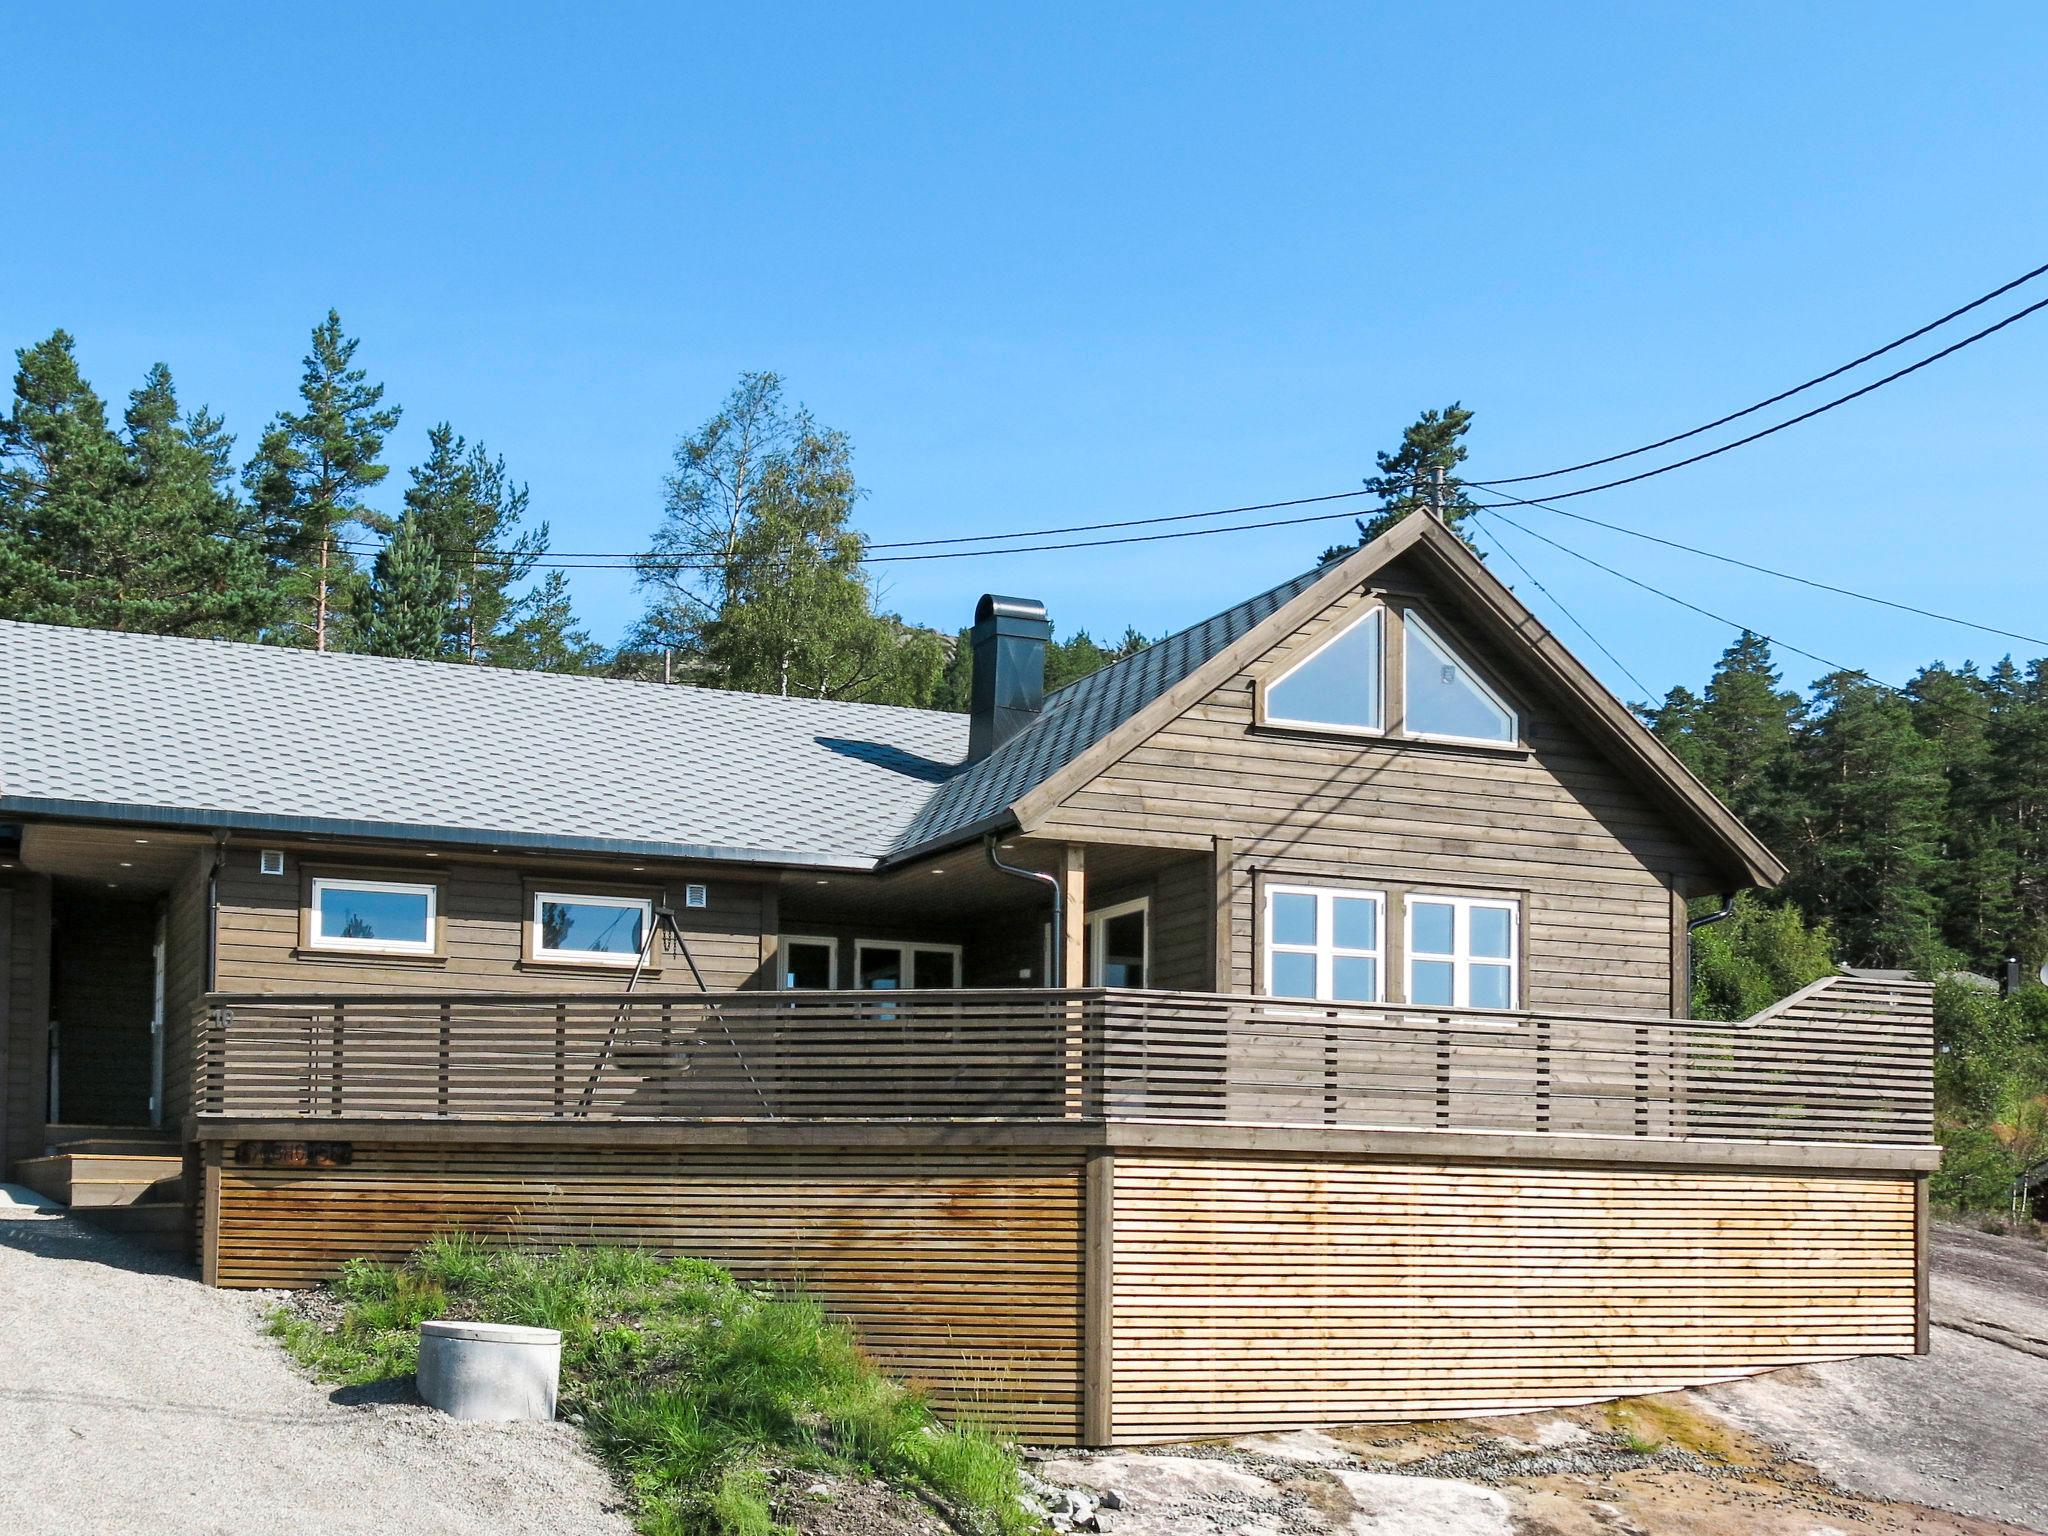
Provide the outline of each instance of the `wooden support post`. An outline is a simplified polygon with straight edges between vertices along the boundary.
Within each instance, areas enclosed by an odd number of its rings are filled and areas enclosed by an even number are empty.
[[[200,1262],[202,1282],[208,1286],[217,1286],[219,1282],[223,1142],[213,1141],[203,1145],[204,1168],[201,1201]]]
[[[1930,1267],[1931,1247],[1930,1176],[1923,1173],[1914,1177],[1914,1217],[1913,1221],[1915,1266],[1914,1304],[1915,1308],[1915,1354],[1928,1355],[1931,1349],[1931,1310]]]
[[[1063,904],[1064,948],[1061,972],[1062,985],[1069,989],[1090,985],[1091,980],[1087,973],[1087,951],[1085,846],[1067,844],[1062,846],[1058,872],[1061,885]]]
[[[1070,990],[1087,985],[1086,959],[1087,951],[1085,848],[1070,844],[1062,846],[1057,870],[1062,897],[1063,954],[1061,958],[1061,979],[1063,988]],[[1066,1010],[1065,1043],[1066,1067],[1064,1117],[1081,1118],[1085,1108],[1085,1060],[1086,1010],[1077,1002],[1070,1002]]]
[[[1214,839],[1213,872],[1212,988],[1215,993],[1225,995],[1233,994],[1233,925],[1235,848],[1233,839],[1220,836]]]
[[[1098,1448],[1115,1442],[1113,1385],[1114,1369],[1115,1154],[1106,1149],[1089,1153],[1084,1176],[1084,1313],[1082,1379],[1084,1444]]]
[[[781,959],[779,952],[779,886],[767,885],[762,888],[760,898],[760,940],[758,984],[764,989],[775,990],[782,986]]]

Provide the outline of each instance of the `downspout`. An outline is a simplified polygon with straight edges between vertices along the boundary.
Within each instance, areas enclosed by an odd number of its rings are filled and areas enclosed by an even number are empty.
[[[1051,953],[1045,985],[1050,989],[1058,989],[1064,985],[1065,931],[1064,893],[1058,877],[1048,872],[1027,869],[1005,863],[999,858],[997,834],[992,832],[984,835],[984,847],[989,866],[1002,873],[1041,884],[1050,889],[1052,900],[1051,933]]]
[[[217,990],[217,955],[219,936],[219,879],[225,860],[230,834],[223,830],[215,832],[215,854],[207,875],[207,937],[204,960],[202,994]]]
[[[1695,930],[1727,920],[1734,915],[1738,898],[1744,887],[1724,894],[1722,907],[1718,911],[1687,921],[1686,928],[1685,964],[1686,1001],[1685,1016],[1690,1018],[1694,979],[1694,955],[1692,937]]]

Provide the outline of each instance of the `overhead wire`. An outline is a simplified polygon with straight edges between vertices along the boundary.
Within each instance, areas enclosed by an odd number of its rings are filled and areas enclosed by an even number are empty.
[[[1681,442],[1737,421],[1850,372],[1928,334],[2047,273],[2048,264],[2043,264],[1960,306],[1906,334],[1860,356],[1755,403],[1692,428],[1628,450],[1557,469],[1476,483],[1493,487],[1559,477],[1614,463]]]
[[[1550,493],[1553,499],[1567,499],[1605,491],[1645,480],[1708,460],[1806,422],[1904,378],[1981,341],[2048,307],[2046,298],[1909,365],[1794,416],[1731,441],[1672,462],[1598,484]],[[1526,477],[1515,477],[1507,479],[1463,482],[1484,489],[1493,489]]]
[[[1905,691],[1859,668],[1849,666],[1692,602],[1598,560],[1508,517],[1497,508],[1484,509],[1479,515],[1486,520],[1504,522],[1535,539],[1607,574],[1740,633],[1755,635],[1773,645],[1815,661],[1835,672],[1864,679],[1890,692],[1903,695]]]
[[[1568,607],[1525,564],[1502,537],[1499,529],[1489,524],[1488,530],[1497,549],[1581,634],[1640,689],[1646,701],[1653,697],[1653,690]]]

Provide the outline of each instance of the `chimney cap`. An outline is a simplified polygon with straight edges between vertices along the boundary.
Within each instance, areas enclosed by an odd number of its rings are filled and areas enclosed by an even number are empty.
[[[1041,600],[991,594],[985,594],[980,598],[975,611],[975,622],[980,623],[1000,617],[1044,621],[1047,615],[1045,604]]]

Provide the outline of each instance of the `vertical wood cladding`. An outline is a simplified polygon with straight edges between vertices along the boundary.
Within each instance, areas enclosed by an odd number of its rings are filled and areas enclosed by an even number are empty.
[[[1666,1390],[1790,1364],[1874,1353],[1912,1353],[1915,1339],[1914,1179],[1908,1174],[1864,1176],[1639,1168],[1118,1153],[1115,1170],[1113,1419],[1118,1441],[1160,1440],[1306,1425],[1484,1414]]]
[[[227,1286],[299,1286],[328,1278],[352,1255],[396,1261],[435,1233],[463,1229],[492,1239],[536,1245],[617,1243],[710,1259],[746,1280],[795,1284],[853,1323],[868,1350],[894,1375],[932,1386],[936,1402],[953,1411],[977,1413],[1033,1439],[1073,1440],[1079,1432],[1081,1158],[1072,1152],[735,1151],[523,1145],[357,1146],[348,1167],[310,1170],[238,1168],[230,1145],[222,1168],[214,1273]]]
[[[218,991],[601,991],[625,985],[620,970],[530,964],[523,958],[528,879],[545,879],[551,889],[616,888],[625,882],[665,889],[706,987],[733,991],[765,984],[761,944],[764,885],[719,872],[633,875],[616,863],[598,867],[467,863],[456,859],[406,860],[342,849],[287,855],[283,876],[261,875],[255,846],[236,844],[220,874]],[[443,885],[444,959],[329,954],[299,949],[303,862],[342,876],[357,864],[376,875],[438,879]],[[663,955],[657,973],[642,979],[640,991],[698,990],[698,983],[682,957]],[[707,886],[707,907],[691,909],[683,901],[686,880]]]
[[[1710,865],[1663,812],[1522,678],[1511,657],[1479,642],[1446,616],[1437,625],[1517,695],[1529,751],[1492,751],[1447,745],[1255,728],[1256,687],[1306,654],[1375,598],[1354,591],[1223,683],[1068,797],[1032,830],[1047,839],[1081,828],[1226,837],[1235,847],[1230,929],[1232,990],[1260,990],[1255,884],[1258,877],[1349,882],[1382,887],[1437,887],[1519,895],[1525,910],[1527,964],[1524,1006],[1539,1009],[1599,1008],[1668,1013],[1673,995],[1673,888],[1711,885]]]
[[[196,1046],[194,1036],[195,1012],[204,992],[209,923],[208,890],[212,851],[196,854],[190,865],[174,882],[165,899],[166,962],[165,971],[164,1098],[163,1124],[168,1130],[183,1127],[191,1114]]]

